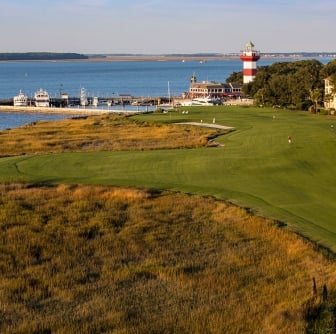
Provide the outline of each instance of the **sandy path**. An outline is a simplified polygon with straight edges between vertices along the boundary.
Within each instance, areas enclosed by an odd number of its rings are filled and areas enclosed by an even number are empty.
[[[234,128],[235,127],[230,127],[213,123],[194,122],[193,122],[183,122],[179,123],[175,123],[177,124],[192,125],[196,126],[200,126],[212,128],[227,130],[233,130]]]

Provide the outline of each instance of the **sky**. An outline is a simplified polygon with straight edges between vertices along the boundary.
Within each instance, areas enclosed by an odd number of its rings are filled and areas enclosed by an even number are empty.
[[[74,52],[87,54],[106,53],[158,54],[191,53],[239,53],[248,41],[252,41],[257,49],[264,53],[273,52],[336,52],[336,38],[334,34],[336,6],[335,0],[164,0],[0,0],[0,52]]]

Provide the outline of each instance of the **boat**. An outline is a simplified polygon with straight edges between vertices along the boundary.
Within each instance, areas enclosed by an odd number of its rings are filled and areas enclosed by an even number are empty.
[[[97,107],[99,105],[99,101],[98,97],[93,97],[92,104],[92,106]]]
[[[183,99],[179,101],[179,105],[184,106],[192,106],[192,99],[184,99],[186,98]]]
[[[88,100],[86,95],[86,91],[85,88],[81,88],[80,95],[80,105],[83,106],[87,106],[88,104]]]
[[[191,101],[191,105],[194,106],[212,106],[216,104],[218,104],[218,100],[215,99],[210,97],[200,97],[198,98],[193,98]]]
[[[13,101],[14,106],[27,106],[28,102],[27,95],[26,97],[20,89],[20,91],[18,95],[14,96]]]
[[[49,107],[50,105],[50,99],[49,95],[47,91],[41,88],[36,92],[35,92],[34,96],[35,102],[35,106],[38,107]]]
[[[170,88],[170,83],[168,80],[168,102],[166,103],[161,103],[157,106],[158,108],[167,110],[175,108],[174,107],[174,103],[172,102]]]

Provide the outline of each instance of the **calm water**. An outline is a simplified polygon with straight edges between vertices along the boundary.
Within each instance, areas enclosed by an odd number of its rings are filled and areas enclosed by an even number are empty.
[[[71,96],[78,97],[81,87],[85,88],[89,96],[117,96],[123,94],[129,94],[137,97],[156,96],[168,96],[168,90],[171,95],[180,95],[189,89],[190,77],[194,73],[199,81],[215,81],[224,82],[232,72],[238,72],[242,70],[242,62],[238,60],[222,60],[218,61],[209,61],[202,63],[198,61],[180,61],[118,62],[0,62],[0,99],[11,98],[21,90],[27,95],[32,97],[35,91],[41,88],[46,89],[52,97],[59,96],[60,92],[66,92]],[[0,115],[0,129],[9,128],[39,119],[45,119],[46,115],[8,115]],[[258,62],[258,66],[269,65],[275,61],[270,59],[264,60],[262,59]]]
[[[242,70],[242,62],[238,60],[223,60],[221,61],[209,61],[202,63],[195,61],[166,61],[132,62],[0,62],[0,99],[12,97],[18,93],[20,89],[28,96],[33,96],[34,92],[40,88],[46,89],[51,96],[59,96],[60,91],[69,93],[70,96],[79,96],[80,88],[85,87],[89,96],[110,96],[122,94],[129,94],[135,96],[168,96],[168,83],[171,95],[179,95],[188,90],[191,76],[194,72],[200,82],[210,80],[222,82],[233,72]],[[270,64],[273,60],[259,60],[258,65]]]
[[[64,119],[65,117],[69,117],[69,116],[57,114],[54,115],[50,114],[46,114],[24,113],[11,113],[4,112],[0,113],[0,130],[17,127],[40,120],[51,120]]]

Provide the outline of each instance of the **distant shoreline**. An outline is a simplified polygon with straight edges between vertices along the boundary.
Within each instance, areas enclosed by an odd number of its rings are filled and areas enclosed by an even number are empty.
[[[169,56],[161,55],[163,56],[157,55],[147,55],[135,56],[137,55],[131,56],[116,56],[110,55],[112,56],[100,57],[90,57],[87,61],[97,62],[102,61],[120,62],[125,61],[125,62],[130,61],[187,61],[200,61],[223,60],[228,60],[239,59],[239,56],[198,56],[200,55],[194,56],[172,56],[174,55]]]
[[[78,59],[10,59],[4,60],[0,59],[0,63],[3,62],[131,62],[135,61],[139,62],[154,61],[179,61],[183,62],[194,61],[207,61],[230,60],[238,60],[240,59],[239,55],[105,55],[99,55],[95,56],[89,56],[88,58]],[[291,59],[296,59],[317,58],[315,59],[324,58],[331,58],[336,57],[336,54],[324,54],[313,56],[308,56],[303,54],[297,53],[299,54],[278,54],[280,55],[272,54],[266,54],[261,56],[262,59],[272,59],[276,60]]]
[[[2,62],[119,62],[142,61],[200,61],[223,60],[230,60],[239,59],[239,56],[191,56],[184,56],[146,55],[128,55],[124,56],[116,55],[112,55],[110,56],[99,56],[89,57],[85,59],[23,59],[14,59],[0,60],[0,64]]]

